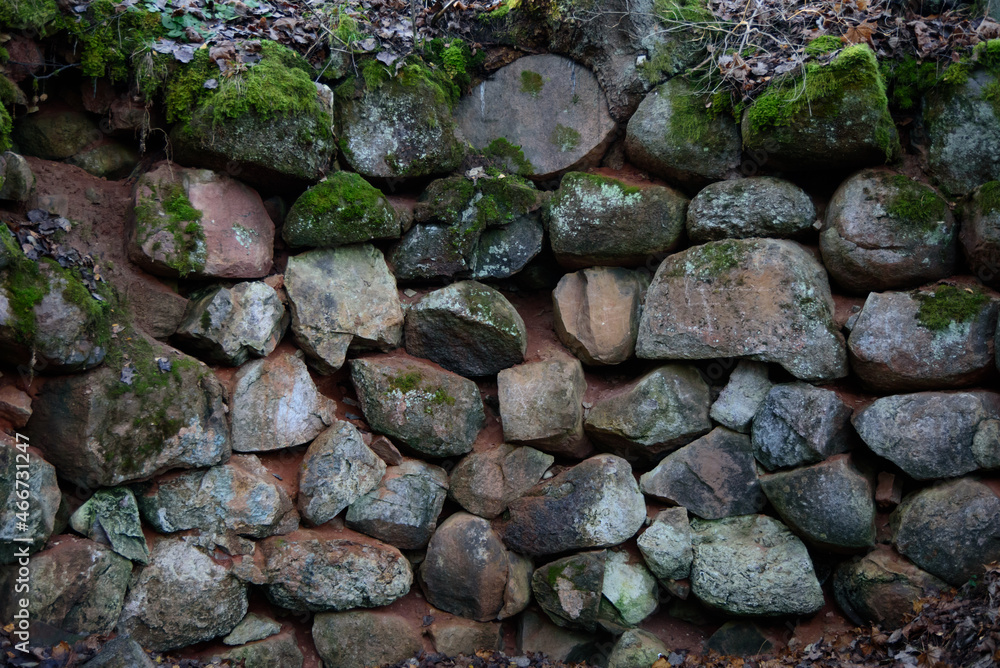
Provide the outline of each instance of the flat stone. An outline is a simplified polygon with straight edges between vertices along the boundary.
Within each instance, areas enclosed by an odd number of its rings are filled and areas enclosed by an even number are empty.
[[[21,428],[25,426],[30,418],[32,413],[30,396],[13,385],[0,386],[0,419],[8,420],[14,428]]]
[[[265,617],[249,612],[239,623],[222,641],[226,645],[236,646],[263,639],[279,633],[282,625],[269,617]]]
[[[490,651],[502,649],[503,634],[501,624],[497,622],[477,622],[459,617],[453,617],[449,619],[437,619],[430,625],[430,634],[437,652],[450,656],[456,656],[460,655],[473,656],[479,651],[483,650]]]
[[[554,326],[559,340],[587,365],[614,365],[629,359],[634,353],[642,302],[647,285],[641,274],[618,268],[595,267],[567,274],[561,279],[553,292]]]
[[[105,644],[91,660],[84,664],[82,668],[156,668],[156,666],[143,649],[139,643],[129,637],[116,637]]]
[[[270,668],[277,666],[284,668],[302,668],[304,661],[304,657],[298,645],[298,640],[293,632],[289,631],[243,645],[217,655],[213,655],[212,660],[228,660],[232,662],[242,662],[243,668]]]

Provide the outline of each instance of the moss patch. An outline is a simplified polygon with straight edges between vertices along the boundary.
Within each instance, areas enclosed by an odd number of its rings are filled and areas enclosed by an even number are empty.
[[[60,10],[55,0],[4,0],[0,5],[0,26],[21,30],[33,30],[44,34],[45,30],[60,16]]]
[[[534,165],[526,158],[520,145],[513,144],[505,138],[499,138],[494,140],[488,145],[484,151],[484,157],[503,160],[507,168],[522,176],[529,176],[535,173]]]
[[[949,328],[952,323],[962,323],[970,321],[978,315],[985,304],[989,301],[989,297],[976,289],[958,287],[951,285],[939,285],[931,293],[919,292],[915,295],[920,304],[918,312],[916,317],[921,326],[933,331],[941,331]]]
[[[579,146],[581,139],[580,133],[574,129],[561,124],[557,124],[550,137],[550,143],[558,147],[561,152],[566,152],[574,150]]]
[[[396,235],[399,228],[394,210],[382,193],[357,174],[341,171],[309,189],[295,201],[288,214],[283,231],[284,239],[293,246],[324,247],[359,242]]]
[[[832,52],[843,47],[844,43],[840,38],[832,35],[823,35],[811,41],[806,45],[804,51],[807,55],[818,56]]]
[[[988,214],[996,212],[1000,212],[1000,181],[991,181],[981,186],[978,190],[976,196],[976,203],[980,211],[984,214]]]
[[[536,72],[528,70],[521,71],[521,78],[520,91],[537,99],[543,88],[544,84],[542,76]]]
[[[158,186],[150,185],[150,195],[142,199],[134,210],[137,242],[142,246],[152,236],[162,231],[169,233],[173,239],[173,250],[165,259],[165,263],[183,277],[204,268],[206,259],[205,234],[200,222],[202,213],[192,205],[186,194],[182,185],[178,183],[165,183]]]
[[[899,221],[916,224],[923,229],[933,229],[938,222],[946,219],[948,208],[946,203],[930,188],[912,180],[903,175],[898,174],[890,177],[889,181],[896,190],[895,194],[886,204],[886,214]]]
[[[709,243],[689,249],[685,255],[683,265],[679,264],[669,276],[691,276],[701,279],[716,279],[722,274],[739,266],[746,260],[747,252],[744,244],[731,240],[724,240]]]

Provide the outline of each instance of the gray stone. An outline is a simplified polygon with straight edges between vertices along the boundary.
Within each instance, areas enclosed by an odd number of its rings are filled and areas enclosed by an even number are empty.
[[[582,398],[587,385],[578,359],[560,355],[547,360],[524,364],[501,371],[497,377],[500,414],[505,441],[527,444],[553,454],[577,457],[585,456],[591,449],[584,439]]]
[[[123,487],[98,490],[92,497],[82,504],[70,518],[69,523],[73,530],[99,543],[110,546],[113,551],[130,560],[145,564],[149,562],[149,551],[142,529],[136,498],[130,489]]]
[[[752,424],[753,455],[768,471],[817,462],[847,449],[851,438],[850,420],[852,411],[834,391],[815,387],[804,383],[791,383],[773,386],[757,413]]]
[[[422,650],[423,646],[420,630],[403,616],[387,612],[358,610],[349,612],[327,613],[316,615],[313,623],[312,634],[319,655],[327,665],[343,668],[367,668],[373,665],[394,664],[415,655]]]
[[[608,668],[649,668],[662,656],[667,657],[671,652],[658,637],[647,631],[635,629],[630,629],[621,635],[616,642],[608,659]]]
[[[998,465],[997,453],[1000,448],[996,427],[1000,414],[1000,394],[984,391],[951,392],[926,392],[891,396],[879,399],[856,415],[854,425],[858,433],[873,452],[892,461],[912,477],[919,480],[954,477],[982,468],[994,468]]]
[[[710,409],[710,418],[735,432],[750,433],[753,418],[773,386],[769,378],[768,365],[744,359],[739,361],[719,396]]]
[[[288,317],[276,291],[264,282],[243,282],[230,288],[215,286],[199,297],[190,300],[176,334],[184,346],[209,361],[234,366],[242,365],[250,356],[265,357],[273,351],[283,336],[288,323]]]
[[[687,508],[677,507],[661,511],[654,519],[653,523],[639,536],[637,543],[640,551],[650,569],[660,581],[680,580],[688,578],[693,557],[691,532]]]
[[[505,443],[485,452],[473,452],[462,459],[451,473],[448,492],[450,496],[469,512],[487,519],[491,519],[501,514],[513,500],[518,498],[538,482],[554,461],[554,457],[530,447],[516,447]]]
[[[23,202],[28,200],[35,183],[35,178],[29,164],[25,158],[8,150],[0,158],[5,163],[4,178],[0,180],[0,200],[10,200]]]
[[[847,375],[846,352],[843,339],[832,319],[833,303],[825,271],[809,252],[793,242],[782,240],[754,239],[710,242],[667,257],[658,268],[647,294],[637,341],[637,357],[644,359],[709,359],[737,356],[764,362],[776,362],[802,380],[827,380]]]
[[[471,381],[421,361],[395,357],[371,357],[351,361],[351,377],[365,418],[373,430],[389,435],[414,450],[433,457],[448,457],[469,452],[476,437],[485,424],[485,413],[478,387]]]
[[[85,668],[156,668],[156,666],[146,653],[138,642],[128,637],[116,637],[105,644],[95,656],[82,667]]]
[[[707,519],[715,519],[758,512],[764,508],[765,498],[758,481],[750,440],[744,435],[720,427],[664,458],[655,468],[641,476],[640,485],[643,493],[684,507],[697,516]]]
[[[357,174],[349,172],[339,171],[309,189],[298,198],[289,210],[282,229],[282,238],[292,247],[329,247],[389,238],[398,238],[400,234],[400,219],[395,210],[383,194]]]
[[[708,432],[713,427],[709,418],[710,395],[709,388],[695,367],[680,364],[662,366],[648,373],[617,394],[595,402],[585,422],[586,433],[594,440],[629,460],[656,461],[664,454],[690,442]]]
[[[864,294],[869,292],[911,287],[949,276],[955,269],[957,226],[946,201],[932,189],[903,175],[881,170],[864,170],[847,179],[833,195],[827,209],[824,228],[820,236],[820,248],[824,263],[834,282],[849,292]]]
[[[552,621],[560,626],[594,632],[597,628],[607,560],[607,550],[592,552],[583,552],[559,559],[537,568],[532,577],[532,590],[535,600]]]
[[[822,592],[805,545],[778,521],[763,515],[746,515],[716,520],[693,520],[692,525],[694,559],[692,565],[692,593],[704,602],[730,614],[756,616],[802,615],[814,613],[822,607],[824,601]]]
[[[319,435],[308,448],[299,468],[299,482],[298,505],[302,517],[314,525],[320,525],[332,519],[353,503],[377,487],[387,469],[386,464],[366,446],[360,432],[349,422],[339,421]]]
[[[302,668],[304,661],[304,656],[298,645],[298,641],[294,633],[290,631],[241,646],[211,657],[232,662],[236,665],[241,665],[245,668],[273,668],[277,666],[284,668]]]
[[[471,262],[471,278],[478,280],[484,280],[509,278],[523,269],[543,250],[544,228],[534,217],[522,216],[504,227],[484,231],[480,237]]]
[[[446,369],[465,376],[489,376],[522,361],[526,350],[527,336],[523,320],[512,305],[500,292],[475,281],[462,281],[429,293],[408,309],[405,322],[406,349],[409,354],[430,359]]]
[[[595,267],[564,275],[553,292],[554,326],[559,340],[587,365],[614,365],[629,359],[634,353],[642,302],[647,284],[642,274],[615,267]]]
[[[914,603],[921,598],[932,596],[949,588],[946,583],[913,565],[891,550],[877,549],[862,557],[843,563],[835,570],[833,581],[833,592],[838,605],[857,625],[874,624],[885,630],[893,630],[903,626],[914,611]]]
[[[0,433],[0,504],[0,564],[16,563],[23,548],[32,553],[39,551],[55,530],[62,497],[56,478],[56,469],[33,450],[28,450],[26,442],[22,440],[14,441],[4,433]],[[19,489],[16,483],[18,471],[27,471],[27,490],[29,503],[27,520],[24,519],[24,511],[18,504],[24,501],[19,493],[25,491],[23,484]],[[27,469],[17,467],[24,464],[27,456]]]
[[[795,237],[811,229],[816,219],[815,207],[807,193],[793,183],[773,177],[751,177],[712,183],[704,188],[692,199],[687,211],[687,234],[693,242],[700,243],[728,238],[778,237]]]
[[[355,349],[377,348],[382,350],[397,347],[402,341],[403,314],[393,277],[380,251],[369,243],[332,249],[311,251],[289,258],[284,278],[292,313],[292,329],[298,344],[307,354],[311,363],[322,373],[331,373],[342,366],[349,346]]]
[[[962,209],[959,237],[966,260],[973,274],[982,282],[994,288],[1000,288],[1000,198],[1000,181],[991,181],[980,186],[971,192]]]
[[[400,241],[392,247],[389,256],[395,277],[401,281],[408,281],[439,278],[448,278],[467,273],[471,270],[478,245],[478,235],[462,235],[464,228],[431,223],[415,225],[404,233]]]
[[[957,587],[983,572],[983,565],[1000,559],[1000,499],[989,486],[968,478],[941,483],[908,496],[892,515],[893,541],[898,551],[925,571]]]
[[[232,646],[241,645],[270,637],[280,632],[281,624],[268,617],[263,617],[254,613],[248,613],[230,633],[221,641],[225,644]]]
[[[614,608],[617,618],[627,626],[636,626],[656,610],[659,594],[656,579],[640,558],[632,558],[626,551],[608,551],[601,591],[604,600],[608,601]]]
[[[677,191],[663,186],[648,185],[638,188],[609,177],[574,172],[565,175],[547,208],[551,246],[558,262],[566,268],[577,269],[598,265],[625,266],[644,266],[651,255],[668,253],[676,248],[683,232],[687,199]]]

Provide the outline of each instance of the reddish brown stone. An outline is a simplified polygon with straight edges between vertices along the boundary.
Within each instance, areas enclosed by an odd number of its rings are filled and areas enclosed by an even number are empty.
[[[902,497],[902,480],[896,477],[894,474],[886,472],[879,472],[877,479],[877,485],[875,493],[875,500],[879,509],[883,511],[890,511],[900,504]]]

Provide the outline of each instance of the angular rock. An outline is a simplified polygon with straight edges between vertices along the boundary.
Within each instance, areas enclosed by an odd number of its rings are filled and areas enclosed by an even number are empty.
[[[808,553],[803,543],[778,521],[763,515],[746,515],[716,520],[693,520],[692,527],[694,557],[691,573],[692,592],[705,603],[731,614],[757,616],[800,615],[814,613],[822,607],[824,599]]]
[[[501,624],[496,622],[480,623],[458,617],[441,620],[436,619],[430,626],[430,634],[437,652],[450,656],[457,656],[461,654],[467,656],[474,656],[479,650],[495,650],[502,649],[502,631]]]
[[[469,452],[476,437],[485,424],[485,413],[479,389],[472,381],[417,360],[387,357],[372,357],[351,361],[351,376],[365,419],[374,431],[389,435],[416,451],[434,457],[448,457]]]
[[[713,183],[700,190],[691,201],[687,210],[686,229],[691,242],[701,243],[729,238],[794,237],[811,229],[816,219],[815,207],[807,193],[793,183],[773,177],[750,177]]]
[[[149,549],[143,533],[137,503],[132,491],[124,487],[99,490],[78,509],[70,518],[69,524],[75,531],[88,537],[98,543],[110,546],[113,551],[127,559],[147,565],[149,559]]]
[[[381,481],[376,488],[352,503],[349,507],[346,516],[347,525],[351,528],[401,549],[412,550],[425,547],[436,527],[448,490],[448,476],[444,469],[416,460],[406,460],[399,465],[387,468]]]
[[[206,170],[188,169],[165,163],[140,177],[134,196],[133,223],[128,242],[128,258],[148,272],[166,277],[199,278],[208,277],[242,279],[266,276],[272,265],[274,226],[258,193],[242,183],[225,175]]]
[[[711,182],[723,179],[740,165],[742,150],[739,132],[735,121],[729,113],[712,113],[705,108],[705,98],[695,94],[692,86],[682,76],[669,79],[646,96],[628,122],[625,138],[625,149],[630,162],[638,167],[695,191]]]
[[[522,361],[526,350],[527,336],[523,321],[513,306],[500,292],[474,281],[462,281],[431,292],[409,308],[405,323],[406,350],[410,355],[430,359],[449,370],[464,376],[489,376]]]
[[[520,553],[531,555],[554,554],[568,550],[607,547],[623,542],[635,534],[645,520],[645,503],[627,462],[613,455],[604,454],[595,456],[538,485],[508,506],[509,518],[498,522],[498,529],[508,547]]]
[[[926,392],[891,396],[878,399],[855,416],[854,425],[858,433],[873,452],[892,461],[912,477],[919,480],[954,477],[982,468],[997,468],[1000,464],[1000,437],[997,429],[1000,418],[1000,394],[984,391],[951,392]]]
[[[591,449],[584,439],[582,398],[587,386],[579,360],[560,355],[547,360],[528,363],[502,370],[497,377],[500,414],[505,441],[527,444],[553,454],[577,457],[586,455]]]
[[[255,452],[276,450],[309,442],[334,422],[335,402],[319,393],[307,370],[306,366],[298,356],[283,352],[263,360],[256,360],[244,365],[237,371],[231,401],[233,445],[236,452]]]
[[[299,483],[298,506],[302,517],[314,525],[320,525],[332,519],[353,503],[377,487],[387,469],[386,464],[366,446],[360,432],[349,422],[339,421],[318,436],[309,447],[299,467]]]
[[[973,274],[981,281],[994,288],[1000,288],[1000,181],[991,181],[976,188],[969,196],[962,211],[962,222],[959,237],[966,260]]]
[[[314,538],[305,531],[299,537],[270,537],[257,544],[264,561],[263,574],[265,592],[270,601],[281,607],[298,611],[346,610],[358,607],[377,607],[387,605],[408,592],[413,580],[413,575],[408,561],[393,547],[367,539],[363,542],[350,538]]]
[[[664,458],[655,468],[641,476],[640,485],[643,493],[683,506],[695,515],[707,519],[718,519],[735,515],[745,515],[762,511],[765,499],[757,478],[756,468],[749,439],[744,435],[720,427]]]
[[[644,359],[708,359],[737,356],[764,362],[776,362],[802,380],[826,380],[847,375],[846,353],[842,337],[832,319],[833,303],[824,269],[805,249],[791,241],[765,239],[714,241],[667,257],[658,268],[647,294],[637,341],[637,357]]]
[[[30,396],[13,385],[0,387],[0,418],[9,421],[14,428],[21,428],[26,425],[32,413]]]
[[[201,353],[208,361],[234,366],[242,365],[250,356],[265,357],[273,351],[283,336],[288,323],[288,317],[276,291],[264,282],[244,282],[229,288],[218,286],[209,289],[206,293],[188,302],[184,318],[175,332],[182,344],[196,354]]]
[[[217,563],[202,551],[181,539],[165,538],[158,541],[152,549],[149,565],[142,568],[131,584],[118,625],[118,634],[127,634],[152,651],[168,651],[228,634],[246,614],[248,605],[246,586],[232,575],[228,568]]]
[[[870,293],[851,331],[848,344],[852,370],[869,387],[880,392],[895,392],[929,389],[946,389],[974,385],[986,379],[994,367],[994,348],[991,334],[995,332],[1000,299],[977,288],[942,284],[930,289],[922,289],[909,292]]]
[[[558,625],[593,632],[597,629],[608,552],[602,550],[594,552],[583,552],[559,559],[536,569],[532,577],[532,590],[535,599],[551,620]]]
[[[155,366],[140,368],[131,386],[120,381],[120,374],[105,366],[82,374],[54,378],[45,384],[34,403],[34,412],[27,428],[32,443],[38,443],[45,455],[67,480],[85,487],[113,486],[125,482],[139,481],[175,468],[194,468],[212,466],[229,458],[231,445],[223,398],[223,387],[206,366],[186,356],[172,356],[171,371],[155,371]],[[171,354],[164,348],[154,348],[144,355]]]
[[[323,613],[315,616],[312,629],[312,634],[319,655],[327,665],[343,668],[366,668],[373,665],[383,665],[397,663],[415,655],[422,650],[423,645],[420,631],[415,624],[400,615],[379,611],[358,611]]]
[[[500,69],[459,102],[455,114],[463,135],[476,149],[507,149],[519,158],[514,166],[521,174],[540,180],[550,179],[572,169],[580,169],[596,165],[614,136],[615,124],[609,115],[606,98],[592,73],[569,59],[550,54],[520,58]]]
[[[867,548],[875,543],[875,517],[874,488],[872,480],[857,470],[848,456],[837,456],[818,464],[762,476],[760,482],[763,491],[783,522],[810,543],[832,550],[846,550]]]
[[[834,282],[849,292],[864,294],[869,292],[912,287],[951,275],[955,267],[957,226],[946,201],[932,189],[903,175],[881,170],[863,170],[843,182],[830,201],[819,243],[823,261]]]
[[[389,271],[381,252],[369,243],[333,249],[311,251],[289,258],[284,278],[292,313],[292,329],[298,344],[307,354],[311,363],[322,373],[331,373],[342,366],[349,346],[358,349],[377,348],[383,350],[399,346],[402,338],[403,314],[393,276]]]
[[[956,587],[982,572],[983,566],[1000,558],[1000,499],[989,486],[968,478],[941,483],[908,496],[892,515],[893,541],[898,551],[922,569]]]
[[[395,277],[401,281],[408,281],[439,278],[448,278],[468,272],[472,266],[474,256],[477,248],[478,236],[474,233],[470,235],[464,234],[465,228],[430,223],[415,225],[404,234],[399,242],[392,247],[389,257]]]
[[[47,110],[47,111],[29,114],[19,118],[12,134],[20,153],[48,160],[63,160],[75,154],[88,145],[100,139],[102,135],[96,123],[86,114],[79,111]]]
[[[559,339],[576,356],[589,365],[614,365],[629,359],[634,353],[639,319],[646,283],[640,274],[616,267],[596,267],[564,275],[553,292],[554,327]]]
[[[232,646],[241,645],[263,639],[279,633],[281,629],[281,624],[273,619],[261,616],[251,612],[247,614],[233,630],[221,641],[225,644]]]
[[[393,443],[387,437],[379,435],[372,438],[369,448],[385,462],[388,466],[398,466],[403,463],[404,459],[402,455]]]
[[[646,668],[653,665],[661,656],[667,657],[671,652],[666,645],[656,636],[649,632],[631,628],[621,635],[616,642],[608,659],[608,668]]]
[[[637,625],[654,612],[658,605],[658,589],[655,577],[640,559],[634,560],[625,551],[608,551],[601,592],[605,600],[614,607],[614,617],[628,627]]]
[[[530,447],[517,447],[502,443],[499,447],[483,452],[473,452],[462,459],[451,473],[448,492],[450,496],[469,512],[487,519],[491,519],[501,514],[513,500],[518,498],[538,482],[554,461],[554,457]]]
[[[681,507],[665,509],[656,515],[653,522],[640,536],[637,542],[640,551],[650,569],[661,582],[688,578],[693,557],[691,532],[687,509]]]
[[[712,405],[710,412],[711,419],[735,431],[749,434],[754,416],[773,386],[769,379],[769,372],[766,364],[743,359],[739,361],[718,398]]]
[[[284,668],[302,668],[304,661],[304,657],[298,645],[297,639],[294,633],[289,631],[263,640],[243,645],[217,655],[213,655],[212,659],[228,660],[236,665],[241,665],[245,668],[271,668],[277,666]]]
[[[27,547],[29,553],[37,552],[43,547],[55,529],[57,515],[62,499],[56,478],[56,469],[33,450],[27,450],[25,441],[19,440],[15,442],[4,433],[0,437],[0,512],[0,564],[16,563],[23,548]],[[18,471],[26,471],[28,475],[28,520],[24,520],[24,509],[18,505],[26,499],[19,498],[26,488],[16,485]],[[26,453],[28,468],[23,468]]]
[[[512,277],[526,267],[543,250],[544,228],[534,217],[522,216],[504,227],[497,229],[487,229],[480,237],[471,262],[471,278],[478,280],[500,279]]]
[[[690,442],[709,431],[712,425],[708,415],[710,403],[709,388],[695,367],[684,365],[665,365],[647,374],[628,386],[620,393],[595,403],[585,422],[586,433],[594,440],[629,460],[654,461],[665,453]]]
[[[547,208],[551,246],[557,260],[564,268],[577,269],[598,265],[625,266],[644,266],[651,255],[668,253],[677,247],[683,231],[687,199],[677,191],[663,186],[633,187],[613,178],[576,172],[571,172],[562,178],[559,188],[549,202]]]
[[[852,411],[834,391],[814,387],[805,383],[791,383],[773,386],[756,414],[752,427],[753,456],[769,471],[821,461],[834,454],[845,451],[849,445],[851,437],[850,420]]]
[[[914,604],[918,599],[935,595],[949,588],[946,583],[918,568],[890,550],[877,549],[861,558],[843,563],[836,569],[833,580],[833,593],[838,604],[851,620],[858,624],[874,624],[886,630],[894,630],[904,625],[907,619],[914,611]]]
[[[379,190],[369,184],[358,174],[340,171],[310,188],[297,199],[288,212],[282,231],[282,238],[292,247],[330,247],[390,238],[398,238],[400,234],[400,220],[391,204]]]
[[[122,607],[132,570],[131,562],[95,542],[71,536],[62,536],[52,541],[46,549],[33,555],[30,560],[31,585],[28,609],[31,620],[43,622],[69,633],[85,635],[110,633],[113,629]],[[7,619],[14,619],[16,601],[17,567],[12,567],[1,572],[0,582],[10,594],[0,605],[0,613]]]

